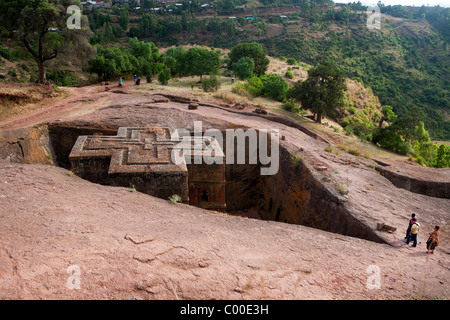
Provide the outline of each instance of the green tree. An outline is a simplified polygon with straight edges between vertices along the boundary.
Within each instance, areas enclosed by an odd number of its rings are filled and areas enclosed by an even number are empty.
[[[389,124],[393,121],[397,119],[397,117],[393,111],[393,109],[391,106],[387,105],[386,105],[382,107],[382,113],[378,126],[381,128],[383,124],[385,121],[389,123]]]
[[[152,9],[157,6],[156,5],[154,0],[143,0],[142,4],[144,8],[148,9]]]
[[[78,52],[84,52],[83,48],[89,48],[87,40],[90,34],[86,17],[81,16],[81,30],[74,29],[70,30],[67,26],[67,20],[69,16],[66,9],[71,5],[77,5],[81,7],[80,1],[62,0],[2,0],[0,3],[0,25],[9,32],[7,37],[13,37],[18,38],[26,49],[31,55],[37,64],[39,73],[38,82],[41,83],[46,80],[46,71],[45,62],[54,59],[61,53],[72,46],[76,45]]]
[[[104,33],[103,37],[103,41],[106,43],[115,41],[116,38],[114,32],[113,33],[113,28],[109,22],[105,22],[104,26],[103,27]]]
[[[242,80],[244,80],[252,77],[255,67],[253,59],[252,59],[248,57],[242,57],[236,62],[232,65],[232,68],[237,76],[238,77]]]
[[[140,38],[157,36],[156,35],[156,34],[158,30],[159,24],[158,20],[154,14],[143,14],[139,21],[139,26],[137,30],[138,35]]]
[[[265,83],[263,91],[264,95],[265,95],[274,99],[278,101],[283,101],[286,97],[286,93],[288,92],[289,86],[287,82],[280,75],[274,74],[270,74],[266,76]]]
[[[115,60],[106,58],[104,55],[96,55],[89,63],[89,71],[92,73],[96,73],[100,79],[106,80],[111,78],[118,73],[117,65]]]
[[[186,54],[184,58],[184,67],[190,76],[200,76],[200,81],[202,80],[202,76],[206,74],[212,74],[217,73],[218,69],[220,68],[221,62],[219,55],[215,50],[209,50],[202,48],[195,47],[189,49]]]
[[[148,42],[140,41],[135,37],[129,39],[128,48],[129,52],[137,58],[142,57],[150,62],[156,63],[159,59],[160,56],[158,47],[152,42]]]
[[[187,51],[182,47],[169,48],[164,54],[162,59],[165,65],[170,68],[171,73],[172,77],[179,77],[188,75],[185,65],[186,55]]]
[[[255,66],[254,73],[258,76],[262,76],[267,70],[268,66],[270,62],[263,48],[260,44],[256,43],[240,43],[232,49],[229,55],[231,66],[235,63],[239,61],[242,57],[247,57],[252,58]]]
[[[430,140],[429,136],[424,127],[424,122],[426,115],[424,111],[418,107],[414,106],[403,116],[396,119],[391,126],[393,130],[394,130],[399,134],[412,145],[417,142],[427,142]]]
[[[171,75],[170,70],[168,67],[164,67],[159,73],[158,76],[158,81],[163,85],[168,85],[169,80],[171,79]]]
[[[146,42],[140,41],[136,38],[131,38],[129,41],[128,48],[116,47],[105,48],[100,45],[96,45],[97,54],[89,63],[89,67],[88,71],[92,73],[96,73],[100,79],[107,80],[120,74],[131,74],[129,73],[144,75],[148,78],[158,73],[160,69],[159,58],[159,49],[151,42]]]
[[[129,18],[129,14],[128,9],[124,8],[121,8],[119,19],[119,23],[120,27],[124,30],[127,30],[128,28]]]
[[[228,14],[232,13],[235,8],[236,4],[235,0],[218,0],[217,4],[218,10],[221,14]]]
[[[446,146],[445,144],[441,144],[438,149],[436,157],[436,160],[435,167],[440,168],[450,167],[450,147]]]
[[[334,62],[327,61],[320,63],[315,67],[308,70],[308,77],[304,82],[299,82],[292,88],[288,94],[288,98],[301,102],[303,108],[308,109],[313,113],[316,122],[321,123],[322,119],[326,114],[330,115],[334,115],[343,108],[344,102],[344,95],[346,88],[344,75]]]

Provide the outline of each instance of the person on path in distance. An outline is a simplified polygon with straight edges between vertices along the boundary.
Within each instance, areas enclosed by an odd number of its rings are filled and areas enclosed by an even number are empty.
[[[407,239],[409,234],[411,230],[411,228],[415,220],[415,215],[416,214],[412,213],[411,218],[409,221],[408,227],[406,233],[405,239]]]
[[[417,245],[417,239],[419,231],[420,225],[416,220],[411,227],[411,231],[409,234],[407,239],[406,244],[409,244],[410,241],[413,241],[413,245],[411,246],[416,247]]]
[[[434,253],[434,249],[439,245],[439,231],[440,227],[439,226],[435,226],[434,230],[430,234],[428,239],[426,243],[427,249],[427,253],[431,253],[432,254]]]

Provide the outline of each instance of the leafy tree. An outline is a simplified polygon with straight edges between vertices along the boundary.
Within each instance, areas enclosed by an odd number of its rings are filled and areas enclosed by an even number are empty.
[[[69,17],[66,12],[67,8],[71,5],[77,5],[81,7],[80,1],[60,0],[2,0],[0,3],[0,23],[5,30],[9,31],[9,37],[14,37],[18,38],[29,53],[31,54],[37,65],[39,73],[38,82],[43,83],[46,78],[46,71],[45,62],[56,58],[58,54],[62,53],[69,48],[76,45],[80,53],[83,48],[88,48],[87,39],[89,35],[88,22],[85,16],[81,18],[82,30],[69,30],[67,27],[67,20]]]
[[[397,119],[397,117],[393,111],[393,109],[391,106],[387,105],[386,105],[382,107],[382,113],[378,126],[381,127],[385,121],[389,123],[390,123],[396,119]]]
[[[105,80],[112,78],[112,77],[118,73],[118,69],[115,60],[106,58],[104,55],[96,55],[89,63],[89,70],[91,73],[95,73],[101,78]]]
[[[120,26],[123,30],[127,30],[128,29],[129,17],[129,13],[127,9],[126,8],[122,8],[121,12],[120,10],[119,23]]]
[[[185,67],[185,63],[186,55],[187,51],[182,46],[180,47],[170,48],[164,53],[163,57],[163,61],[166,66],[170,68],[171,73],[172,77],[177,77],[188,75],[187,71]]]
[[[139,22],[139,26],[137,30],[138,36],[141,38],[146,37],[150,37],[155,36],[157,31],[158,31],[159,23],[155,15],[153,14],[145,14],[140,18]]]
[[[156,6],[156,4],[154,0],[143,0],[142,4],[144,8],[149,9],[155,8]]]
[[[235,21],[233,19],[229,19],[224,22],[225,30],[228,36],[233,37],[235,36],[237,32],[236,25]]]
[[[119,48],[115,47],[105,48],[100,45],[96,45],[97,54],[89,63],[89,67],[88,71],[92,73],[96,73],[101,79],[106,80],[110,79],[120,74],[139,74],[147,76],[147,78],[151,78],[151,76],[157,74],[161,68],[158,62],[160,58],[159,53],[159,49],[151,42],[142,42],[135,38],[131,38],[127,49],[120,47]]]
[[[438,149],[436,157],[436,160],[435,167],[440,168],[450,167],[450,147],[445,145],[446,144],[441,144]]]
[[[308,109],[314,114],[315,120],[316,122],[321,123],[322,119],[326,114],[331,115],[336,114],[336,110],[340,110],[343,106],[344,92],[346,89],[345,80],[343,72],[339,69],[335,63],[327,61],[318,64],[317,66],[308,70],[308,77],[305,81],[299,82],[292,88],[288,94],[288,98],[301,102],[303,108]]]
[[[128,47],[129,52],[136,57],[136,58],[141,57],[149,61],[150,62],[156,63],[159,59],[160,56],[158,47],[152,42],[146,42],[140,41],[136,38],[130,38],[129,42]]]
[[[171,78],[170,69],[166,67],[159,72],[158,77],[158,81],[163,85],[168,85],[168,83]]]
[[[217,5],[218,9],[221,14],[228,14],[232,13],[235,8],[236,4],[235,0],[218,0]]]
[[[426,142],[430,140],[428,133],[424,130],[424,121],[426,116],[423,110],[416,106],[413,106],[404,116],[400,117],[392,124],[392,128],[406,140],[413,144],[416,142]]]
[[[219,55],[216,51],[212,50],[203,49],[203,48],[194,47],[189,49],[186,54],[184,58],[184,67],[189,75],[193,76],[195,75],[200,76],[201,81],[203,74],[208,74],[217,73],[218,69],[220,68],[221,62]]]
[[[104,30],[103,41],[106,43],[115,41],[116,38],[114,33],[113,28],[109,22],[105,22],[104,26],[103,27]]]
[[[217,16],[213,17],[215,18],[209,19],[206,29],[207,27],[207,31],[217,34],[221,33],[223,29],[223,23]]]
[[[371,141],[381,147],[391,150],[397,153],[405,155],[412,152],[411,146],[398,134],[395,131],[388,127],[389,128],[377,128],[374,133]]]
[[[235,63],[239,61],[242,57],[247,57],[252,58],[255,66],[254,73],[258,76],[262,76],[267,70],[268,66],[270,62],[266,55],[265,51],[261,45],[257,43],[240,43],[232,49],[229,55],[231,66]]]
[[[248,78],[252,77],[255,67],[253,59],[252,59],[248,57],[242,57],[236,62],[232,65],[232,68],[238,77],[242,80],[248,79]]]

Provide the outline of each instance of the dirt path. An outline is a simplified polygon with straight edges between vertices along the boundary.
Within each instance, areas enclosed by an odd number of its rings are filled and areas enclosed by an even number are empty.
[[[111,104],[114,101],[118,100],[116,92],[120,91],[127,92],[127,88],[132,85],[132,82],[125,83],[125,88],[120,88],[115,84],[107,86],[95,85],[83,87],[64,87],[63,97],[52,99],[47,99],[38,103],[29,105],[28,106],[32,111],[5,120],[0,122],[0,128],[5,129],[12,129],[23,128],[45,122],[47,122],[70,119],[74,117],[84,115]]]

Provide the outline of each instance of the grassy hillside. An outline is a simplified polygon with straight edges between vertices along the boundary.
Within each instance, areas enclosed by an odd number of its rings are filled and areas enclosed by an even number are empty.
[[[336,6],[330,1],[279,0],[275,1],[255,0],[213,0],[214,7],[201,8],[202,1],[179,1],[184,5],[162,4],[155,1],[142,1],[138,10],[131,0],[129,6],[114,5],[110,8],[90,9],[86,8],[83,12],[88,18],[93,35],[90,41],[92,45],[115,46],[126,45],[129,38],[135,36],[142,40],[154,42],[158,47],[178,45],[206,45],[211,47],[230,48],[243,41],[253,41],[261,43],[269,54],[274,57],[292,58],[310,65],[315,65],[324,58],[334,60],[346,71],[346,76],[360,83],[377,97],[382,105],[391,105],[399,117],[416,105],[426,112],[426,127],[434,140],[450,140],[450,99],[448,89],[450,85],[449,25],[450,9],[436,8],[417,8],[413,10],[399,6],[382,6],[381,29],[370,31],[367,27],[366,8],[356,3],[346,6]],[[81,63],[74,67],[69,60],[52,61],[48,69],[48,78],[64,85],[77,84],[89,78],[81,71]],[[33,65],[27,62],[23,70],[20,60],[15,68],[4,59],[0,66],[0,76],[18,81],[33,80]],[[0,54],[7,58],[9,48],[4,46]]]
[[[427,113],[426,127],[435,139],[450,140],[450,102],[448,90],[450,83],[448,78],[449,70],[448,19],[449,9],[413,11],[395,10],[391,7],[382,7],[382,11],[390,14],[382,14],[381,30],[370,31],[366,26],[367,18],[364,7],[357,5],[336,7],[325,2],[320,5],[310,4],[303,1],[271,1],[234,1],[238,6],[226,12],[214,9],[196,11],[190,7],[174,8],[172,12],[154,13],[144,8],[129,11],[129,24],[118,41],[125,41],[127,36],[136,36],[142,40],[153,41],[159,46],[195,44],[200,44],[223,48],[230,48],[243,41],[255,41],[261,43],[270,55],[277,57],[291,57],[303,62],[314,65],[324,58],[332,58],[345,69],[347,76],[360,82],[366,87],[370,87],[383,105],[391,105],[399,116],[404,114],[414,106],[418,106]],[[95,14],[92,20],[98,22],[93,27],[98,26],[96,42],[102,42],[101,14]],[[119,15],[111,14],[112,25],[119,19]]]

